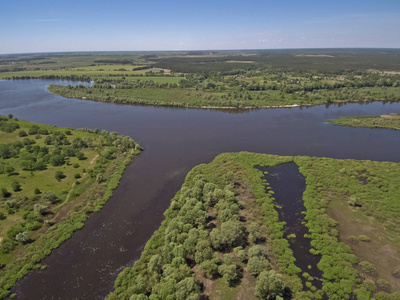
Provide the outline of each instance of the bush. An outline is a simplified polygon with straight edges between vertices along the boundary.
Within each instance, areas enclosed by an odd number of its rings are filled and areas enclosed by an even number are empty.
[[[51,202],[53,204],[57,203],[58,201],[59,203],[59,199],[55,193],[51,191],[48,191],[44,193],[42,197],[43,200]]]
[[[74,176],[75,179],[77,179],[81,178],[81,175],[78,173],[77,172]]]
[[[12,188],[14,192],[17,192],[21,190],[21,184],[16,181],[13,181],[11,185],[12,185]]]
[[[20,130],[18,134],[19,134],[19,137],[23,137],[27,136],[27,134],[24,130]]]
[[[58,154],[55,154],[50,157],[50,161],[49,161],[51,165],[55,166],[59,166],[64,165],[65,161],[64,157]]]
[[[275,299],[283,296],[284,284],[281,275],[276,273],[273,269],[269,271],[265,271],[261,272],[257,280],[256,285],[255,292],[255,296],[261,299]]]
[[[60,180],[66,177],[62,171],[56,171],[55,173],[55,177],[58,181],[62,181]]]
[[[261,256],[254,256],[250,258],[248,262],[247,267],[249,271],[252,275],[257,276],[263,271],[267,271],[270,267],[270,263],[269,262],[265,257]]]
[[[11,196],[11,193],[8,192],[6,188],[5,189],[4,187],[0,189],[0,196],[3,198],[7,198]]]
[[[34,189],[34,194],[36,195],[41,194],[41,191],[37,188]]]

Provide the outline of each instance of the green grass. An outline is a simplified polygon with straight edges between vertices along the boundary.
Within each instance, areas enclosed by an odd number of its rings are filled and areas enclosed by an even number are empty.
[[[399,225],[398,217],[400,210],[398,200],[400,196],[400,165],[396,163],[363,161],[305,157],[287,157],[243,152],[221,154],[210,163],[197,166],[187,176],[183,187],[172,200],[170,208],[165,212],[165,220],[146,245],[141,257],[132,268],[127,268],[119,275],[115,285],[115,291],[106,298],[111,300],[130,298],[133,294],[159,295],[161,286],[167,288],[166,282],[173,283],[168,289],[172,293],[178,290],[180,280],[170,278],[169,266],[179,252],[172,246],[179,247],[186,237],[186,233],[193,225],[186,228],[183,224],[186,214],[203,208],[208,216],[204,224],[193,227],[202,230],[202,237],[212,236],[213,230],[206,221],[211,219],[219,231],[222,227],[219,222],[221,205],[227,200],[221,197],[215,206],[209,206],[206,184],[213,184],[219,189],[225,187],[221,195],[233,190],[240,206],[239,214],[245,217],[241,222],[251,234],[250,223],[253,221],[258,233],[266,236],[267,244],[258,243],[267,249],[268,259],[273,269],[282,274],[285,285],[292,290],[294,299],[322,299],[323,295],[330,299],[350,299],[354,293],[360,299],[395,299],[399,296],[400,287],[392,273],[396,271],[396,256],[388,257],[384,252],[396,253],[400,250]],[[295,265],[290,244],[284,237],[285,225],[279,221],[272,194],[266,192],[267,183],[262,179],[264,174],[253,167],[258,166],[273,166],[287,162],[295,162],[306,179],[307,186],[303,198],[306,209],[305,215],[306,225],[309,229],[313,254],[319,255],[321,259],[317,266],[323,272],[322,289],[303,291],[300,279],[301,272]],[[235,264],[245,272],[243,278],[232,284],[218,273],[211,280],[205,281],[197,266],[185,276],[195,276],[197,282],[205,282],[203,291],[192,289],[191,293],[210,295],[210,299],[231,299],[247,293],[254,287],[257,277],[252,280],[243,280],[251,275],[244,271],[250,267],[242,263],[235,257]],[[228,247],[221,253],[211,238],[214,257],[224,258],[232,249]],[[196,259],[196,254],[189,251],[183,254],[182,267],[189,261]],[[348,237],[358,231],[359,246],[355,247]],[[361,266],[370,264],[376,270],[375,274],[366,274]],[[389,283],[391,295],[383,288],[379,288],[382,279]],[[372,292],[368,291],[365,286],[372,283],[377,285],[378,289]],[[195,196],[198,207],[188,209],[188,203],[192,203]],[[247,241],[251,244],[244,248],[247,255],[252,242],[250,233]],[[160,268],[152,267],[158,259]],[[154,282],[149,278],[158,278]],[[221,261],[217,265],[226,263]]]
[[[355,127],[382,128],[400,130],[400,116],[393,115],[389,115],[379,116],[361,116],[351,117],[353,116],[345,117],[341,117],[337,119],[331,120],[326,120],[335,125]]]
[[[32,269],[40,267],[40,261],[71,236],[74,231],[82,227],[83,223],[91,212],[98,211],[111,196],[119,181],[126,166],[134,156],[140,153],[141,147],[130,138],[103,131],[77,130],[33,123],[1,116],[0,121],[0,188],[4,188],[11,194],[0,196],[0,212],[7,217],[0,221],[0,283],[0,300],[10,294],[9,290],[15,283]],[[41,131],[40,137],[35,134],[20,138],[19,133],[22,129],[27,133],[35,127]],[[37,161],[43,161],[44,167],[39,170],[35,164],[25,164],[28,156]],[[64,157],[65,162],[58,166],[52,164],[52,160],[57,155]],[[28,137],[36,142],[30,147],[19,143]],[[17,238],[20,231],[27,235],[28,240],[23,241]],[[56,171],[62,171],[65,177],[59,180],[55,178]],[[48,192],[54,193],[57,198],[55,201],[46,197]],[[20,190],[13,190],[13,182],[20,183]],[[18,128],[8,133],[11,124],[17,124]],[[78,159],[79,153],[83,153],[84,159]],[[9,166],[13,168],[12,172],[6,171]],[[80,173],[80,178],[75,178],[76,173]],[[114,146],[113,142],[119,143],[118,147]],[[42,212],[36,209],[42,207]],[[40,192],[34,193],[37,188]]]

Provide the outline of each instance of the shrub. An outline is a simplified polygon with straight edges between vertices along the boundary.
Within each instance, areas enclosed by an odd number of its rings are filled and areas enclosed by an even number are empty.
[[[281,275],[276,273],[273,269],[269,271],[265,271],[261,272],[257,280],[256,285],[255,292],[255,296],[261,299],[275,299],[278,297],[282,297],[283,295],[284,284]]]
[[[59,181],[64,178],[66,177],[62,171],[56,171],[55,174],[55,178]]]
[[[19,137],[23,137],[27,136],[27,134],[24,130],[20,130],[18,134],[19,134]]]
[[[2,198],[6,198],[11,196],[11,195],[7,190],[7,189],[3,187],[3,188],[0,189],[0,194]]]
[[[56,194],[52,191],[48,191],[44,193],[42,197],[43,200],[51,202],[53,204],[57,203],[59,200],[59,199]]]
[[[21,190],[21,184],[19,182],[15,181],[13,181],[11,185],[12,185],[12,188],[14,192],[17,192]]]
[[[64,164],[65,162],[65,161],[64,157],[58,154],[55,154],[50,157],[50,161],[48,162],[54,166],[60,166]]]

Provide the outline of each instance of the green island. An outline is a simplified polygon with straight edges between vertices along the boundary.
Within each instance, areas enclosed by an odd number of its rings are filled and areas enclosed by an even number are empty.
[[[209,108],[254,108],[287,107],[348,102],[381,101],[398,101],[400,97],[400,75],[397,67],[400,63],[399,50],[394,49],[383,52],[376,49],[298,49],[284,51],[264,50],[230,51],[210,51],[94,53],[7,55],[0,57],[0,79],[28,79],[33,78],[93,81],[93,85],[89,87],[83,85],[73,86],[51,85],[48,91],[65,97],[125,104]]]
[[[46,267],[39,263],[56,248],[72,236],[73,232],[83,227],[85,221],[91,213],[99,211],[111,196],[118,184],[123,172],[134,156],[138,155],[142,150],[139,144],[129,137],[119,135],[115,132],[86,129],[77,130],[33,123],[17,119],[10,116],[0,116],[0,265],[0,299],[7,297],[15,283],[33,269],[42,269]]]
[[[400,249],[400,221],[398,217],[400,210],[400,184],[399,163],[332,159],[300,156],[289,157],[242,152],[221,154],[210,163],[197,166],[189,172],[181,189],[172,200],[161,225],[147,243],[139,261],[119,274],[112,293],[108,295],[107,300],[122,299],[273,299],[336,299],[400,299],[400,268],[397,260]],[[317,266],[324,274],[320,280],[323,288],[317,288],[308,272],[298,269],[290,243],[285,235],[285,223],[279,221],[273,190],[263,177],[264,173],[258,170],[257,166],[271,167],[293,161],[307,181],[303,199],[306,210],[304,214],[311,246],[310,252],[321,257]]]
[[[400,113],[390,113],[385,115],[371,116],[357,116],[341,117],[337,119],[331,120],[326,120],[334,125],[338,125],[354,127],[360,127],[381,128],[392,129],[396,130],[400,130]]]

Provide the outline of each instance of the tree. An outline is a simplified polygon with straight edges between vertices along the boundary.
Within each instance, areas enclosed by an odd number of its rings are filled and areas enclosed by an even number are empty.
[[[255,290],[255,296],[261,299],[265,299],[269,300],[276,299],[283,296],[284,285],[283,280],[281,275],[276,273],[273,269],[269,271],[265,271],[261,272],[257,279]]]
[[[62,171],[56,171],[55,174],[55,178],[59,181],[64,178],[66,177]]]
[[[19,132],[19,136],[22,137],[26,137],[27,135],[27,134],[24,130],[20,130]]]
[[[212,279],[214,276],[218,274],[218,267],[219,267],[217,263],[218,261],[217,259],[214,259],[210,260],[206,260],[202,262],[199,266],[199,270],[204,273],[204,275],[208,278]]]
[[[270,266],[269,262],[268,261],[265,257],[261,256],[254,256],[250,258],[247,264],[247,267],[249,271],[251,274],[256,276],[260,274],[263,271],[267,271]]]
[[[206,260],[210,259],[213,257],[213,253],[214,253],[208,240],[200,240],[197,245],[196,247],[195,258],[196,263],[199,264]]]
[[[28,242],[28,237],[27,232],[20,232],[22,233],[18,233],[15,237],[15,239],[16,241],[21,243],[24,244]]]
[[[11,196],[11,195],[7,190],[7,189],[3,187],[3,188],[0,189],[0,195],[2,198],[6,198]]]
[[[55,154],[51,156],[50,160],[50,164],[52,164],[54,166],[60,166],[64,164],[65,162],[65,161],[64,157],[58,154]]]
[[[55,193],[51,191],[48,191],[44,193],[42,197],[43,199],[43,200],[51,202],[53,204],[57,203],[59,200],[59,199]]]
[[[234,282],[238,279],[238,275],[237,268],[236,264],[232,264],[226,265],[228,264],[221,264],[223,265],[219,266],[218,271],[228,283],[230,285],[234,284]]]
[[[15,181],[13,181],[11,185],[12,185],[12,188],[14,192],[17,192],[21,190],[21,184],[19,182]]]

